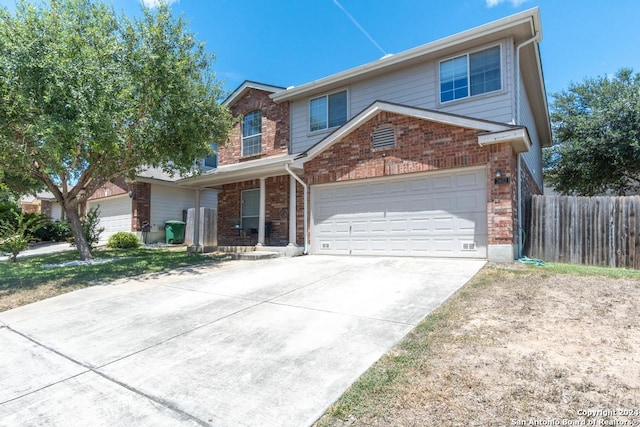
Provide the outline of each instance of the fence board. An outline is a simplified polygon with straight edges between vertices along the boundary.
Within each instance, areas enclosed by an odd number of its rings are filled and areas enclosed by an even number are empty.
[[[528,256],[554,262],[560,262],[640,269],[640,196],[614,197],[590,197],[544,196],[535,195],[530,205],[530,220],[527,233],[526,249]]]

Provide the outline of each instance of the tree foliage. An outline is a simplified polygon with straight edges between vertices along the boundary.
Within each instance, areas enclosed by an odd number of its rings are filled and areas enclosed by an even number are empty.
[[[551,118],[554,135],[554,145],[545,152],[545,179],[561,194],[595,195],[610,192],[620,195],[640,189],[640,74],[634,74],[631,69],[622,69],[612,77],[590,78],[581,83],[574,83],[569,86],[568,90],[555,94],[551,109]]]
[[[232,124],[231,113],[218,102],[223,91],[211,68],[214,59],[188,30],[182,18],[174,18],[167,4],[153,10],[143,8],[143,17],[132,20],[97,0],[53,0],[36,4],[21,0],[14,14],[0,8],[0,166],[5,175],[4,182],[10,186],[35,181],[44,184],[64,208],[82,259],[90,258],[91,254],[82,234],[78,209],[80,203],[106,182],[119,177],[133,177],[143,167],[152,166],[183,174],[192,171],[194,160],[208,155],[211,142],[224,142]]]
[[[37,215],[33,215],[22,212],[14,212],[14,216],[13,220],[0,223],[0,252],[9,253],[11,262],[17,262],[19,253],[26,249],[34,233],[45,224],[46,220],[43,216]]]

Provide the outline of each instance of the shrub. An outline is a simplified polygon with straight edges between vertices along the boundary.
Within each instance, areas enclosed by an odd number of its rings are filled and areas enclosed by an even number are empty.
[[[42,241],[52,241],[61,242],[66,241],[73,236],[72,235],[70,227],[67,222],[54,222],[48,221],[50,222],[45,223],[43,227],[39,229],[35,232],[35,237]]]
[[[95,248],[99,242],[101,233],[104,231],[104,227],[99,227],[100,221],[100,211],[98,206],[89,210],[86,215],[85,219],[81,220],[82,229],[85,236],[87,242],[91,250],[95,249]],[[74,239],[71,239],[71,244],[75,245]]]
[[[9,253],[11,262],[17,262],[17,255],[27,248],[28,244],[36,230],[42,226],[45,220],[42,216],[22,213],[14,213],[14,221],[0,224],[0,252]]]
[[[132,248],[136,248],[140,246],[140,242],[138,238],[135,234],[121,231],[114,234],[109,238],[108,242],[108,246],[112,248],[127,249]]]

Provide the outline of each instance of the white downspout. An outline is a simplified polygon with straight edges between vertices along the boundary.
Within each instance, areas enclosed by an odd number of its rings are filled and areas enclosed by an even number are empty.
[[[303,254],[307,255],[309,251],[308,242],[308,187],[306,183],[291,170],[287,162],[285,165],[285,170],[298,182],[303,186],[303,195],[304,199],[303,208],[303,214],[304,244],[304,249]]]
[[[523,257],[523,234],[524,230],[522,224],[522,212],[523,208],[522,199],[522,175],[521,171],[522,161],[521,157],[523,153],[518,153],[517,158],[517,193],[518,213],[517,217],[518,225],[518,258]],[[516,125],[520,125],[520,100],[521,96],[520,73],[520,52],[521,48],[531,43],[535,42],[539,43],[541,38],[539,32],[536,32],[535,36],[517,45],[516,50],[516,61],[515,78],[516,88],[515,123]]]

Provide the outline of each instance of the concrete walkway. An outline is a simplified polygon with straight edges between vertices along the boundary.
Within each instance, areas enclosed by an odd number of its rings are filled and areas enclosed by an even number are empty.
[[[62,242],[49,242],[35,245],[19,254],[18,259],[22,258],[36,255],[40,255],[67,251],[76,250],[76,248],[68,243]],[[4,261],[8,259],[8,256],[0,256],[0,261]]]
[[[429,313],[475,274],[484,265],[484,261],[401,258],[373,258],[310,256],[259,261],[231,261],[200,271],[186,270],[104,286],[95,286],[9,311],[0,314],[0,425],[5,426],[134,426],[212,425],[217,426],[305,426],[314,422],[356,379]]]

